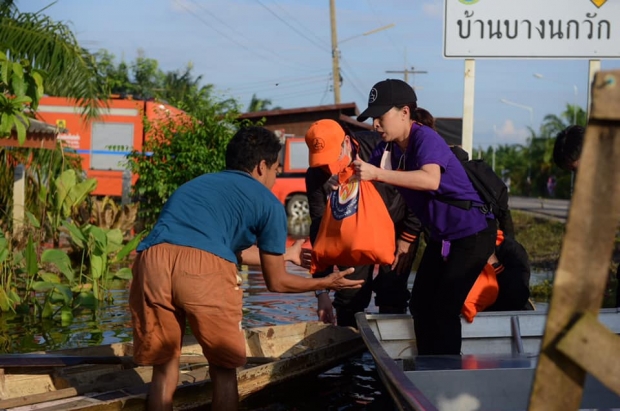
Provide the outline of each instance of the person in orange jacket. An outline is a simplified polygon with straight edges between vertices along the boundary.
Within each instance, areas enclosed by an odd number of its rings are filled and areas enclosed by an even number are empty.
[[[349,278],[366,280],[360,289],[339,290],[335,294],[333,304],[337,314],[333,314],[332,303],[327,292],[317,291],[319,319],[327,323],[336,323],[342,326],[356,326],[354,314],[367,308],[375,290],[375,303],[381,313],[405,313],[410,295],[407,284],[418,246],[421,227],[420,221],[407,206],[395,188],[386,184],[379,183],[374,184],[386,205],[396,228],[397,238],[396,260],[392,266],[382,264],[378,268],[378,275],[373,279],[374,265],[357,266],[354,273]],[[333,188],[332,177],[351,163],[357,154],[362,158],[368,158],[375,147],[381,140],[377,133],[368,131],[352,132],[346,125],[330,119],[324,119],[313,123],[306,133],[305,140],[309,150],[309,167],[306,173],[306,188],[310,209],[311,224],[310,229],[310,241],[314,244],[327,204],[327,196]],[[329,274],[331,269],[314,275],[318,277]]]

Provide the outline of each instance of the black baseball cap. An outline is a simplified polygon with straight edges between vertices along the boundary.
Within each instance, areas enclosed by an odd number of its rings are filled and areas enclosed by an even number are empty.
[[[386,80],[376,83],[371,90],[369,94],[368,104],[368,108],[361,113],[357,118],[358,121],[362,122],[369,118],[375,118],[383,115],[393,107],[404,106],[404,105],[417,102],[417,97],[412,87],[404,81],[396,79],[386,79]]]

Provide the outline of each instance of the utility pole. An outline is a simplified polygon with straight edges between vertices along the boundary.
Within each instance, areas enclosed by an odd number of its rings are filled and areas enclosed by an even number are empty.
[[[409,69],[399,70],[389,70],[385,72],[388,73],[395,73],[404,74],[404,80],[407,84],[408,82],[408,75],[410,74],[414,75],[415,74],[425,74],[429,72],[425,71],[416,71],[414,67],[412,66],[410,70]]]
[[[334,97],[334,104],[340,104],[341,100],[340,91],[340,77],[339,58],[339,54],[337,36],[336,13],[335,0],[330,0],[330,14],[331,32],[332,66],[333,87]]]

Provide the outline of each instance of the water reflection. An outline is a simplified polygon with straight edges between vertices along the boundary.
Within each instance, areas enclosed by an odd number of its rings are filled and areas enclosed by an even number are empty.
[[[309,236],[310,225],[310,221],[309,217],[291,217],[288,221],[288,230],[289,236],[296,239],[299,238],[304,238]]]
[[[285,324],[302,321],[316,321],[316,298],[313,293],[287,294],[268,292],[259,266],[244,266],[240,274],[244,281],[244,310],[243,325],[247,327],[269,325]],[[309,275],[307,271],[289,263],[286,268],[289,272],[304,276]]]

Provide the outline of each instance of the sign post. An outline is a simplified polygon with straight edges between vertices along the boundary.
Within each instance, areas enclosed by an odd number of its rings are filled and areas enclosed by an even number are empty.
[[[468,107],[473,96],[475,59],[485,58],[492,59],[504,58],[513,59],[590,59],[590,81],[600,66],[600,59],[620,59],[620,1],[607,0],[444,0],[444,58],[466,59],[463,119],[463,148],[471,154],[473,143],[473,107]]]

